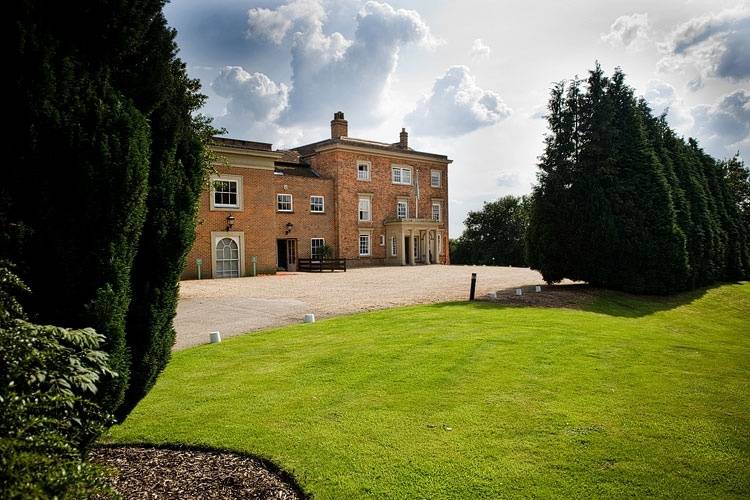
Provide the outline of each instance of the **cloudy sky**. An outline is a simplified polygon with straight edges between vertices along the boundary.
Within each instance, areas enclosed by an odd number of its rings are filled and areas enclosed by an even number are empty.
[[[543,144],[545,104],[552,82],[585,75],[598,59],[608,73],[616,66],[622,67],[630,84],[659,112],[668,109],[668,121],[683,135],[696,137],[709,153],[722,158],[738,152],[750,160],[750,0],[622,1],[434,1],[291,0],[278,2],[249,0],[175,0],[165,8],[169,23],[178,30],[178,43],[192,77],[199,78],[209,99],[204,111],[233,138],[270,142],[279,149],[328,138],[333,111],[345,111],[351,136],[396,143],[402,125],[410,131],[410,145],[417,149],[446,154],[455,161],[450,168],[450,237],[459,236],[466,213],[504,194],[528,194],[535,178],[535,165]]]

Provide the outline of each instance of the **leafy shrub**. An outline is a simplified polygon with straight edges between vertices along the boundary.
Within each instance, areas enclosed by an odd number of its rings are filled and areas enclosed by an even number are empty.
[[[77,330],[33,324],[27,321],[15,297],[26,288],[7,268],[0,266],[0,498],[82,498],[108,491],[99,469],[84,460],[83,452],[112,420],[92,399],[102,378],[116,376],[108,367],[108,355],[99,350],[104,337],[90,328]]]
[[[332,258],[334,253],[332,247],[326,244],[325,244],[319,248],[318,253],[319,258],[324,259],[328,259]]]

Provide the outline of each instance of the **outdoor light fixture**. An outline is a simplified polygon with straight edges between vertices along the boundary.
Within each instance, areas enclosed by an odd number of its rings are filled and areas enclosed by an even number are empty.
[[[293,227],[293,224],[290,222],[289,221],[286,225],[286,233],[284,234],[288,234],[292,231]]]
[[[231,231],[232,227],[233,228],[235,220],[235,217],[231,214],[226,217],[226,223],[227,231]]]

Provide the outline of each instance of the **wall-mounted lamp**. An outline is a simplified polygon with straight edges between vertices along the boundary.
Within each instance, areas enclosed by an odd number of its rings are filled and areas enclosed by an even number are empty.
[[[234,225],[235,219],[234,215],[229,214],[226,218],[226,225],[227,231],[231,231]]]
[[[291,222],[288,222],[286,225],[286,233],[284,234],[289,234],[292,230],[294,226],[293,225]]]

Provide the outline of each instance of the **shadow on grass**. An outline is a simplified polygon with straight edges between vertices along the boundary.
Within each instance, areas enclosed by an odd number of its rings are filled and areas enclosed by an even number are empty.
[[[520,296],[516,295],[516,287],[498,290],[496,299],[480,298],[474,303],[475,307],[485,309],[515,307],[537,307],[573,309],[626,318],[637,318],[647,316],[657,312],[671,310],[691,303],[703,297],[709,290],[726,285],[737,285],[741,283],[719,283],[689,291],[667,296],[638,295],[598,288],[585,284],[562,284],[542,286],[542,292],[535,292],[534,285],[521,286],[524,293]],[[454,303],[435,304],[434,307],[443,307]]]

